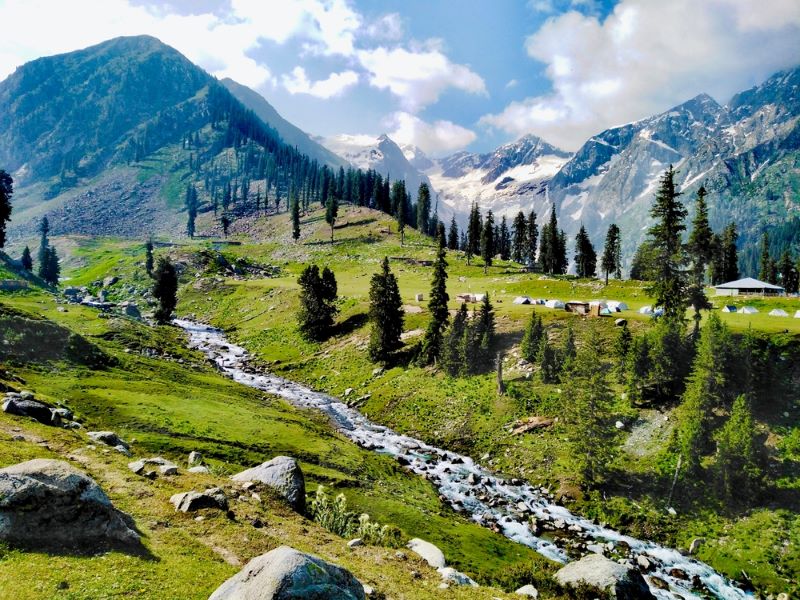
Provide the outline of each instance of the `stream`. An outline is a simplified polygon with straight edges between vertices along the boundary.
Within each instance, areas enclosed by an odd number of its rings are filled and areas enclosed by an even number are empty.
[[[524,544],[550,559],[563,563],[591,552],[603,553],[610,557],[628,559],[634,566],[639,561],[649,563],[649,569],[643,574],[654,596],[664,599],[704,597],[697,587],[702,586],[708,594],[728,600],[752,598],[749,594],[705,564],[673,549],[625,535],[573,514],[565,508],[554,503],[548,491],[516,479],[509,480],[482,467],[469,457],[435,447],[372,422],[358,411],[336,398],[283,378],[260,372],[249,364],[249,356],[245,349],[229,342],[221,331],[199,323],[179,319],[174,322],[189,334],[191,347],[202,351],[226,375],[238,382],[281,397],[298,407],[320,410],[330,417],[340,432],[349,439],[364,448],[392,456],[407,469],[428,479],[455,510],[519,543]]]

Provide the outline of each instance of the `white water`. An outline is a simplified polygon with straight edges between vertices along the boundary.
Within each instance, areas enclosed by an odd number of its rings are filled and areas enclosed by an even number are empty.
[[[643,554],[656,567],[645,577],[655,597],[673,600],[674,592],[686,598],[701,598],[692,592],[691,579],[696,575],[713,595],[728,600],[743,599],[751,597],[704,563],[683,555],[676,550],[624,535],[572,514],[567,509],[552,502],[543,490],[524,483],[515,485],[475,463],[471,458],[440,449],[372,422],[359,412],[332,396],[314,391],[302,385],[276,376],[248,371],[248,354],[244,348],[228,342],[220,330],[186,320],[176,320],[175,324],[189,332],[191,347],[201,350],[227,375],[238,382],[284,398],[296,406],[321,410],[332,419],[342,434],[363,447],[406,460],[406,468],[429,479],[454,508],[467,514],[477,523],[484,525],[495,523],[506,537],[534,549],[546,557],[563,563],[569,560],[567,553],[552,542],[532,534],[527,519],[531,515],[542,521],[563,520],[565,529],[575,525],[581,529],[578,533],[586,543],[628,545],[630,558],[634,561]],[[670,584],[670,592],[659,589],[652,584],[648,575],[653,575]],[[671,569],[679,569],[688,575],[689,581],[670,576]]]

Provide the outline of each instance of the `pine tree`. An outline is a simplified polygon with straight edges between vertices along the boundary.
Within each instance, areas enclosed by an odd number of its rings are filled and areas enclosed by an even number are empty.
[[[638,247],[633,257],[629,274],[629,279],[637,281],[651,281],[655,279],[656,275],[656,249],[650,241],[644,240]]]
[[[523,212],[519,211],[512,224],[513,245],[512,246],[511,257],[513,261],[522,264],[527,263],[528,249],[528,223]]]
[[[575,239],[575,254],[574,259],[575,261],[577,274],[579,278],[591,278],[595,276],[596,272],[596,264],[597,260],[596,253],[587,233],[585,228],[582,224]]]
[[[185,205],[187,212],[187,235],[191,238],[193,238],[195,234],[195,224],[197,215],[198,203],[198,198],[196,189],[192,184],[188,184],[185,199]]]
[[[605,284],[608,285],[609,276],[612,272],[617,279],[621,279],[622,275],[621,270],[621,242],[620,229],[616,224],[612,223],[608,229],[601,261],[601,267],[605,277]]]
[[[159,257],[157,265],[153,275],[155,281],[152,292],[153,296],[158,300],[159,304],[154,314],[157,323],[162,324],[169,323],[172,314],[177,304],[177,299],[178,279],[176,271],[172,263],[165,257]]]
[[[328,199],[326,206],[325,220],[330,226],[331,243],[333,244],[334,240],[334,229],[338,213],[338,200],[335,195],[331,195]]]
[[[772,260],[770,252],[770,242],[768,233],[765,231],[762,236],[759,264],[759,279],[766,282],[771,283],[770,278],[772,274],[771,272]]]
[[[781,284],[787,293],[792,294],[798,292],[798,271],[794,261],[788,250],[785,250],[782,255],[778,265],[781,280]]]
[[[489,210],[483,225],[483,227],[480,238],[480,250],[484,265],[484,273],[487,273],[488,267],[491,266],[493,257],[495,253],[494,219],[492,211]]]
[[[535,211],[531,210],[528,220],[528,231],[526,240],[527,244],[525,255],[527,264],[533,266],[536,261],[537,244],[539,236],[538,228]]]
[[[615,369],[617,376],[618,383],[624,383],[626,371],[628,367],[629,362],[633,346],[633,337],[631,332],[626,323],[624,322],[621,327],[614,344],[614,349],[617,362]]]
[[[441,361],[443,369],[450,375],[455,376],[466,373],[465,337],[468,323],[467,320],[468,315],[466,303],[462,303],[460,308],[447,330],[443,340],[443,344]]]
[[[614,425],[613,412],[613,395],[607,380],[607,369],[603,359],[602,350],[603,344],[595,328],[591,328],[586,342],[577,356],[567,382],[565,397],[568,403],[564,415],[570,434],[571,455],[577,463],[577,470],[583,485],[591,489],[605,481],[618,448],[619,435]]]
[[[226,239],[228,235],[229,228],[232,222],[228,212],[224,210],[220,219],[220,223],[222,227],[224,236]]]
[[[449,318],[448,306],[449,296],[446,291],[447,265],[444,249],[440,248],[433,266],[433,275],[428,310],[430,314],[430,318],[425,335],[420,356],[420,364],[429,365],[435,363],[441,356],[443,340],[443,334]]]
[[[754,422],[747,396],[739,395],[734,402],[730,417],[717,436],[717,450],[716,469],[720,489],[727,500],[738,500],[744,502],[757,494],[762,477]]]
[[[655,263],[655,278],[647,292],[655,299],[656,305],[663,308],[665,318],[683,320],[687,300],[686,295],[686,277],[683,267],[685,260],[681,237],[685,227],[684,220],[688,212],[678,199],[679,193],[675,186],[675,172],[671,165],[662,177],[650,214],[654,221],[648,232],[648,238],[653,245],[657,259]]]
[[[33,263],[32,258],[29,247],[25,245],[21,258],[21,264],[23,269],[29,272],[31,272],[33,268]]]
[[[478,208],[477,203],[473,202],[468,222],[467,235],[467,241],[465,253],[468,265],[472,257],[480,254],[480,243],[483,226],[480,212]]]
[[[705,200],[706,190],[702,185],[697,193],[695,213],[687,245],[688,254],[692,262],[691,276],[687,292],[688,300],[694,310],[695,333],[699,332],[699,326],[701,318],[700,310],[709,310],[712,306],[705,293],[705,283],[708,266],[712,262],[714,253],[714,235],[709,224],[707,204]]]
[[[520,348],[522,358],[531,363],[536,362],[540,346],[545,334],[541,316],[537,314],[535,310],[533,310],[523,335]]]
[[[548,274],[562,274],[566,272],[567,263],[566,256],[566,243],[564,231],[559,231],[555,207],[553,204],[549,222],[542,227],[539,257],[544,272]]]
[[[539,375],[542,382],[548,384],[553,383],[557,383],[559,379],[559,367],[556,353],[545,334],[541,341],[537,357],[537,362],[539,366]]]
[[[494,342],[495,326],[493,308],[490,301],[488,293],[484,293],[480,308],[470,324],[466,333],[465,350],[465,359],[466,369],[469,374],[474,374],[484,371],[492,362],[492,350]]]
[[[569,372],[571,369],[577,355],[577,350],[574,332],[572,325],[568,324],[567,330],[560,356],[561,361],[560,370],[564,372]]]
[[[40,264],[39,275],[45,282],[52,286],[56,286],[58,284],[60,273],[60,266],[57,254],[56,249],[52,247],[48,247],[45,251],[43,262]]]
[[[300,210],[299,203],[296,197],[295,198],[291,205],[292,234],[293,240],[297,241],[300,237]]]
[[[417,211],[416,217],[417,229],[420,233],[428,234],[429,230],[429,226],[431,203],[430,191],[428,185],[422,182],[419,187],[416,207]]]
[[[459,246],[459,233],[457,224],[454,216],[453,216],[450,223],[448,235],[448,240],[447,245],[448,249],[453,251],[458,250]]]
[[[11,219],[12,208],[11,199],[13,192],[13,178],[5,171],[0,168],[0,250],[5,246],[6,238],[6,230],[7,224]]]
[[[318,266],[313,264],[305,267],[298,279],[298,283],[300,287],[300,308],[298,312],[298,324],[301,335],[307,339],[315,341],[325,340],[332,332],[335,316],[338,310],[335,304],[337,296],[337,286],[334,274],[326,266],[321,275]]]
[[[389,261],[386,256],[382,263],[380,272],[373,274],[370,285],[369,296],[370,300],[369,317],[372,324],[368,349],[371,361],[385,362],[395,350],[401,347],[401,335],[404,323],[404,313],[399,289],[395,275],[390,270]]]
[[[149,238],[145,245],[146,256],[145,261],[145,265],[146,273],[151,276],[153,275],[154,261],[153,250],[154,248],[152,238]]]
[[[501,223],[499,229],[499,235],[496,243],[497,243],[498,248],[501,259],[505,261],[509,260],[511,251],[511,238],[505,214],[501,219]]]
[[[440,248],[447,249],[447,236],[444,224],[442,222],[438,222],[436,228],[436,237],[437,243]]]

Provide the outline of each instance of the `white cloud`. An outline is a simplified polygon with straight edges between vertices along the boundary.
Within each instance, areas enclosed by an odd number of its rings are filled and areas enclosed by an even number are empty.
[[[511,79],[506,83],[505,87],[506,89],[510,89],[516,87],[519,83],[517,79]]]
[[[439,120],[429,123],[410,113],[399,111],[389,116],[385,123],[390,129],[388,136],[399,144],[411,144],[418,147],[431,156],[442,156],[464,148],[476,139],[476,134],[470,130],[447,120]]]
[[[467,66],[452,63],[440,49],[440,41],[430,40],[426,47],[410,50],[403,48],[388,49],[384,47],[358,51],[357,56],[362,66],[368,71],[370,84],[376,88],[388,90],[397,96],[402,106],[408,111],[415,112],[425,106],[437,101],[441,93],[449,86],[472,93],[487,94],[484,80]]]
[[[293,69],[291,75],[284,75],[282,78],[283,86],[292,94],[306,94],[325,99],[340,95],[348,88],[354,85],[358,82],[358,74],[352,70],[348,70],[338,73],[333,73],[326,79],[313,82],[309,80],[305,71],[302,67],[298,66]]]
[[[404,30],[402,17],[397,13],[388,13],[368,24],[364,29],[365,34],[371,38],[380,40],[395,41],[399,40],[403,36]]]
[[[641,118],[665,110],[705,91],[724,103],[734,93],[757,83],[776,71],[800,63],[800,3],[795,0],[673,0],[666,2],[655,0],[622,0],[604,21],[575,11],[549,18],[540,29],[526,40],[527,54],[546,65],[546,72],[553,85],[553,93],[510,103],[501,113],[483,116],[481,123],[517,136],[532,132],[568,149],[574,149],[589,136],[606,128]]]

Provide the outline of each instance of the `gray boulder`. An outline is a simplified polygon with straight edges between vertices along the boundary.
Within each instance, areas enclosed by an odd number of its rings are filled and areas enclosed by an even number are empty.
[[[287,546],[282,546],[267,553],[252,559],[240,572],[226,581],[210,596],[209,600],[298,600],[302,598],[326,600],[366,600],[363,585],[348,571],[314,556],[302,553]]]
[[[288,501],[291,507],[298,512],[302,513],[305,509],[305,483],[303,474],[298,463],[295,459],[284,456],[279,456],[258,466],[244,471],[232,476],[233,481],[244,482],[252,481],[261,483],[275,490]]]
[[[119,306],[122,308],[124,314],[129,317],[138,320],[142,320],[142,315],[139,309],[136,304],[130,303],[123,303]]]
[[[111,431],[93,431],[91,432],[87,432],[88,437],[94,441],[100,443],[116,448],[121,447],[128,451],[129,447],[128,444],[124,441],[115,433]]]
[[[575,562],[568,564],[555,573],[555,577],[559,584],[566,587],[576,587],[582,583],[606,592],[613,598],[620,600],[635,600],[654,599],[644,579],[639,571],[632,567],[619,564],[599,554],[590,554]]]
[[[144,472],[146,465],[157,465],[161,471],[161,467],[170,467],[174,468],[176,474],[177,472],[177,465],[170,461],[161,457],[153,457],[151,458],[147,458],[141,459],[128,463],[128,468],[136,474],[141,474]],[[167,469],[171,471],[173,469]]]
[[[2,407],[3,412],[13,415],[18,416],[30,417],[41,423],[48,425],[56,424],[53,414],[52,408],[45,404],[30,398],[23,398],[21,394],[10,393],[6,395]]]
[[[191,451],[188,457],[188,466],[191,467],[203,464],[203,459],[202,454],[196,451]]]
[[[438,569],[446,567],[446,563],[444,555],[438,547],[431,543],[418,538],[413,538],[408,542],[407,547],[426,561],[432,567]]]
[[[37,459],[0,469],[0,540],[27,547],[82,546],[92,547],[99,543],[126,544],[139,544],[139,535],[135,532],[132,518],[116,509],[97,483],[85,474],[63,461],[43,459]]]
[[[210,488],[201,493],[193,491],[176,494],[170,498],[170,502],[175,506],[176,510],[184,513],[209,508],[214,508],[224,510],[228,510],[228,502],[225,493],[219,488]]]

